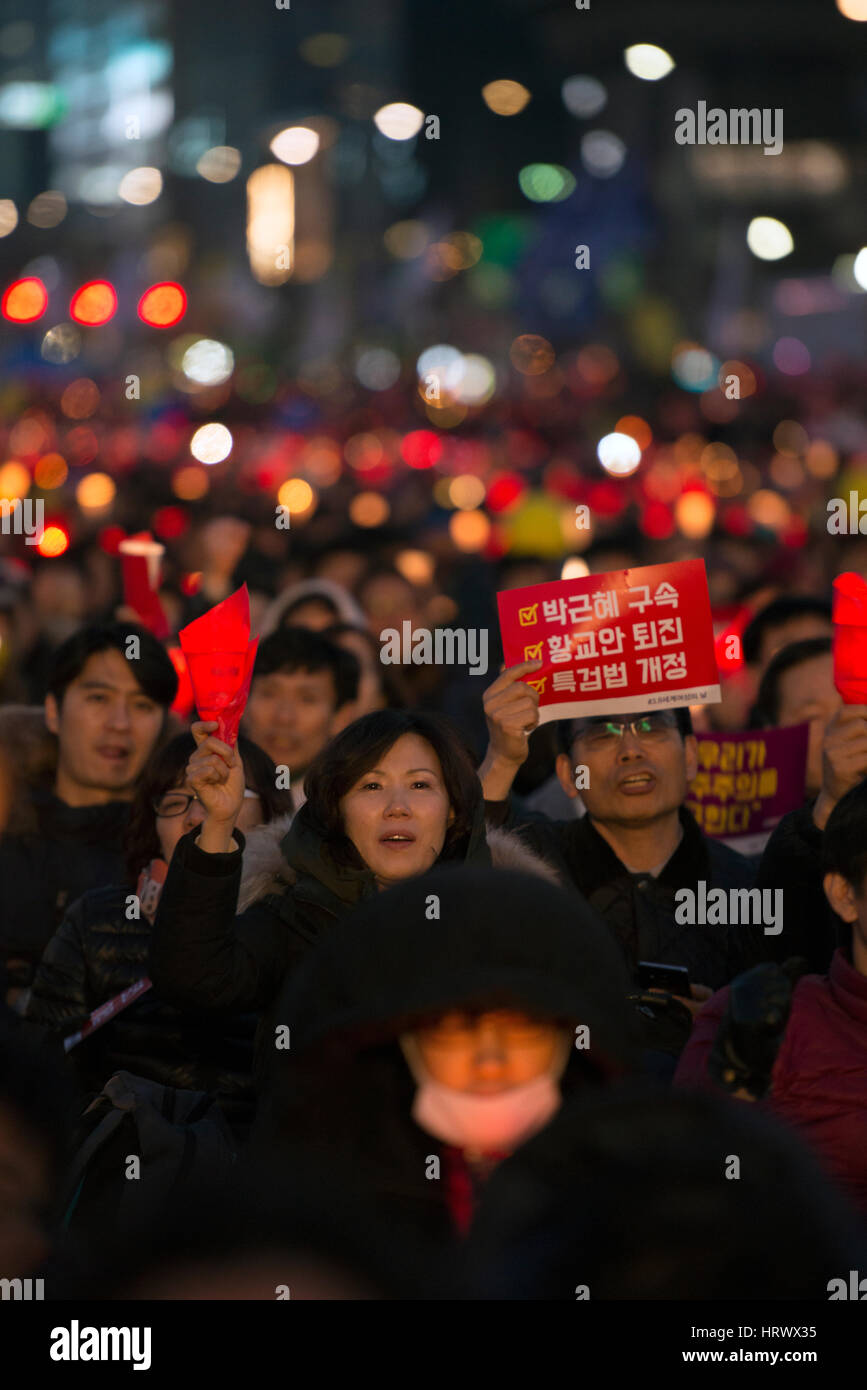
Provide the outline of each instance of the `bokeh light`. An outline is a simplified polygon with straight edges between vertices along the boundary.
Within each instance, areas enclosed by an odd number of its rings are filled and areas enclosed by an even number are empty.
[[[482,511],[455,511],[450,518],[448,525],[449,533],[457,549],[465,553],[475,553],[484,549],[491,534],[491,521]]]
[[[533,376],[547,372],[557,359],[553,346],[543,336],[532,334],[523,334],[516,337],[510,348],[510,359],[517,370],[524,375]]]
[[[435,569],[435,563],[433,557],[426,551],[415,549],[404,549],[397,554],[394,561],[395,567],[409,583],[422,587],[428,586],[433,580]]]
[[[796,376],[801,375],[809,371],[811,364],[810,352],[802,341],[793,337],[782,337],[775,343],[772,354],[774,363],[778,370],[785,375]]]
[[[603,84],[597,79],[591,76],[580,75],[568,78],[562,84],[561,93],[564,104],[569,112],[576,117],[587,119],[599,113],[604,107],[607,101],[607,91]]]
[[[155,284],[145,291],[138,304],[138,317],[148,325],[160,328],[171,327],[180,321],[186,312],[187,304],[186,293],[180,285],[174,282],[167,281]]]
[[[864,246],[856,255],[852,264],[852,273],[855,280],[862,289],[867,290],[867,246]]]
[[[521,169],[518,178],[520,189],[529,200],[542,203],[563,201],[571,195],[576,186],[575,178],[565,167],[552,164],[530,164]]]
[[[27,323],[36,321],[44,314],[48,304],[48,293],[42,280],[37,277],[25,277],[14,282],[7,288],[0,303],[0,310],[4,318],[12,322]]]
[[[641,449],[633,436],[623,433],[613,432],[600,439],[597,446],[597,456],[605,471],[615,476],[627,476],[636,470],[641,460]]]
[[[76,488],[76,500],[79,506],[86,511],[98,511],[103,510],[110,506],[116,496],[116,485],[111,476],[103,472],[94,472],[81,479]]]
[[[35,197],[28,206],[27,213],[27,221],[32,225],[42,229],[48,229],[57,226],[64,218],[68,210],[67,200],[62,192],[55,190],[46,190]]]
[[[230,182],[238,173],[241,166],[241,156],[239,150],[230,146],[215,146],[203,153],[197,161],[196,169],[200,176],[212,183],[220,184]]]
[[[99,389],[94,381],[89,378],[79,378],[70,383],[62,393],[60,403],[62,412],[70,419],[85,419],[91,416],[98,407],[100,399]]]
[[[57,524],[46,525],[36,548],[39,554],[44,558],[56,558],[64,553],[69,545],[69,535],[63,527]]]
[[[674,512],[677,527],[686,538],[694,540],[702,539],[710,534],[714,523],[716,508],[713,498],[709,493],[696,489],[690,489],[682,494],[675,503]]]
[[[581,158],[586,171],[594,177],[603,178],[610,178],[616,175],[622,167],[626,157],[626,146],[618,136],[608,131],[593,131],[587,133],[581,140]]]
[[[200,462],[211,465],[221,462],[230,455],[233,445],[233,438],[230,430],[223,424],[216,422],[210,422],[199,427],[194,433],[190,442],[190,453]]]
[[[392,103],[382,107],[375,113],[373,118],[378,130],[389,139],[399,141],[411,139],[418,133],[424,120],[424,113],[416,107],[406,103]]]
[[[270,141],[270,149],[277,159],[286,164],[296,166],[302,165],[313,159],[320,147],[320,136],[316,131],[304,126],[292,126],[281,131]]]
[[[867,0],[836,0],[837,7],[840,12],[845,18],[858,22],[867,22]]]
[[[442,456],[443,448],[442,438],[431,430],[419,430],[408,433],[404,438],[401,445],[401,457],[411,467],[417,469],[427,469],[438,463]]]
[[[482,96],[489,109],[500,116],[511,116],[519,113],[525,108],[530,100],[531,95],[528,89],[518,82],[507,79],[499,79],[486,84],[482,89]]]
[[[574,580],[586,577],[590,574],[590,569],[586,561],[580,557],[572,556],[565,560],[562,566],[560,576],[561,580]]]
[[[52,491],[62,486],[68,475],[68,466],[63,456],[57,453],[48,453],[39,459],[34,470],[34,481],[37,487],[44,491]]]
[[[172,479],[172,490],[178,498],[184,501],[193,501],[201,499],[209,491],[210,483],[206,469],[195,465],[185,465],[175,472]]]
[[[639,43],[626,48],[624,52],[624,60],[629,72],[645,81],[658,81],[672,71],[675,65],[674,61],[666,50],[653,44]]]
[[[143,206],[153,203],[160,196],[163,186],[162,173],[155,167],[143,166],[129,171],[121,180],[118,189],[118,196],[124,201],[132,205]]]
[[[349,510],[350,518],[355,525],[364,528],[374,528],[381,525],[388,519],[390,512],[390,506],[388,500],[380,493],[369,491],[357,493],[350,503]]]
[[[781,259],[793,252],[794,244],[792,234],[786,225],[777,219],[766,216],[752,218],[747,230],[746,238],[749,248],[756,257],[763,260],[772,261]]]
[[[312,511],[316,500],[315,490],[305,478],[293,477],[284,482],[278,490],[277,499],[281,506],[289,512],[290,519],[303,518]]]
[[[26,466],[16,460],[10,460],[0,465],[0,499],[9,500],[23,499],[30,489],[31,479],[30,473]]]
[[[190,380],[203,385],[219,385],[226,381],[232,374],[234,367],[234,357],[231,349],[217,340],[200,338],[190,345],[184,353],[181,362],[181,369]]]
[[[15,203],[10,199],[2,199],[0,202],[0,238],[4,237],[10,234],[18,224],[19,219],[17,209]]]
[[[458,509],[467,511],[477,509],[485,499],[485,485],[481,478],[471,474],[461,474],[452,479],[448,484],[448,496],[452,506]]]
[[[85,326],[98,326],[107,322],[114,316],[117,308],[117,296],[114,288],[109,281],[101,280],[86,282],[75,293],[70,304],[70,318]]]

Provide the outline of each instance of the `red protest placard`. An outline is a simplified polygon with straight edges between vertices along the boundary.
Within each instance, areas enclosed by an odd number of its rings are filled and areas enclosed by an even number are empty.
[[[699,771],[688,787],[686,803],[706,835],[724,840],[734,848],[748,854],[760,853],[774,828],[784,815],[800,806],[804,801],[809,724],[803,723],[795,726],[746,732],[706,733],[698,736],[697,750]]]
[[[540,691],[540,723],[562,718],[719,702],[721,698],[704,561],[692,560],[624,570],[499,592],[498,605],[505,664],[509,666],[533,659],[542,659],[543,667],[522,679]]]

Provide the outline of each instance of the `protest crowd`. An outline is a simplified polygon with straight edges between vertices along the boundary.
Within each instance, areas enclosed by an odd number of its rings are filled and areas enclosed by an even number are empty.
[[[177,611],[141,555],[118,556],[115,592],[94,612],[82,606],[61,625],[40,615],[33,589],[19,583],[7,611],[28,638],[3,672],[14,698],[0,706],[3,833],[0,843],[0,962],[3,988],[0,1148],[9,1178],[0,1259],[7,1277],[48,1278],[58,1297],[220,1298],[828,1298],[829,1280],[858,1265],[867,1217],[867,696],[847,685],[829,591],[820,597],[755,586],[733,677],[714,663],[713,627],[703,563],[694,559],[596,572],[570,582],[544,563],[487,569],[501,630],[489,632],[492,668],[481,672],[379,661],[382,629],[436,626],[436,583],[415,585],[381,558],[357,556],[353,592],[311,564],[305,577],[265,591],[242,576],[256,572],[253,542]],[[663,669],[594,684],[592,666],[577,667],[594,698],[575,696],[575,665],[589,626],[603,646],[646,646],[651,623],[684,622],[682,664],[658,701]],[[713,834],[712,806],[747,805],[740,836]]]
[[[0,22],[0,1303],[64,1303],[56,1317],[184,1327],[173,1360],[166,1335],[152,1366],[203,1375],[235,1346],[242,1376],[265,1374],[264,1336],[280,1337],[279,1369],[300,1364],[295,1327],[248,1309],[225,1327],[191,1301],[652,1301],[603,1346],[620,1314],[591,1308],[579,1333],[583,1371],[598,1335],[605,1365],[665,1369],[660,1325],[677,1320],[678,1356],[718,1301],[777,1305],[725,1315],[749,1348],[750,1322],[812,1324],[820,1303],[867,1300],[867,249],[864,226],[867,0],[757,0],[652,6],[637,0],[369,0],[365,4],[214,0],[7,0]]]

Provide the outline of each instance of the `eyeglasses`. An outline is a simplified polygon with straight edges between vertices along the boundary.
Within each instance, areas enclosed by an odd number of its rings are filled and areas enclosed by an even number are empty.
[[[620,743],[627,729],[640,741],[647,742],[664,739],[673,730],[677,728],[677,718],[671,711],[663,711],[631,720],[608,720],[586,726],[575,734],[575,740],[581,740],[585,746],[593,750],[602,750],[615,747]]]
[[[175,791],[166,793],[161,799],[152,803],[152,809],[158,817],[171,818],[186,814],[194,801],[201,802],[196,794],[189,794]],[[259,794],[249,788],[244,790],[244,799],[259,799]]]

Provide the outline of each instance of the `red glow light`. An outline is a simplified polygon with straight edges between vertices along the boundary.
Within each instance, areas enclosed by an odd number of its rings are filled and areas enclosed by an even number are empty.
[[[69,544],[69,534],[61,525],[54,523],[46,526],[36,548],[41,556],[45,558],[56,558],[65,552]]]
[[[42,280],[37,277],[25,277],[14,282],[7,288],[0,303],[0,312],[9,322],[28,323],[38,320],[44,313],[48,304],[48,293]]]
[[[139,301],[138,314],[142,321],[151,326],[165,328],[173,326],[181,320],[186,312],[187,304],[187,296],[182,287],[174,282],[160,282],[147,289]]]
[[[169,540],[177,538],[184,534],[189,526],[189,519],[183,508],[175,506],[166,506],[159,509],[155,514],[153,520],[154,531],[162,540]]]
[[[101,529],[98,536],[98,542],[101,549],[107,554],[113,556],[118,555],[120,542],[125,539],[126,534],[123,528],[117,525],[110,525]]]
[[[674,521],[670,508],[660,501],[651,501],[642,510],[640,522],[640,527],[644,535],[652,539],[668,539],[673,533],[675,528]]]
[[[99,326],[109,321],[115,314],[117,307],[117,296],[114,288],[107,280],[95,280],[84,284],[76,292],[70,304],[70,318],[85,326]]]
[[[587,499],[591,510],[604,517],[613,517],[619,515],[626,505],[627,498],[619,486],[611,482],[604,481],[595,484],[589,489]]]
[[[443,446],[441,438],[433,431],[419,430],[408,433],[404,438],[401,445],[401,456],[409,466],[418,469],[425,469],[433,466],[442,458]]]
[[[516,474],[504,473],[497,476],[491,483],[487,491],[486,504],[489,510],[494,513],[503,512],[515,504],[520,498],[525,490],[524,481]]]

